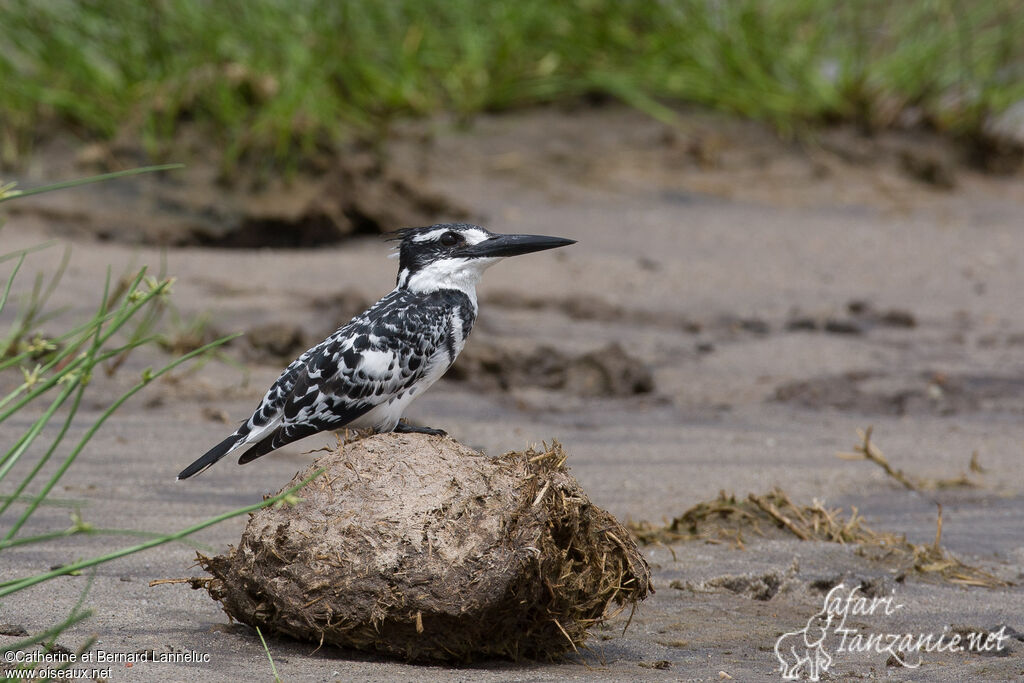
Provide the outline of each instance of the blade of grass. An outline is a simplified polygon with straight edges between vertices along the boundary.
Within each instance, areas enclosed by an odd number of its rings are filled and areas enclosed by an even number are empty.
[[[68,386],[51,407],[19,440],[14,447],[0,461],[0,480],[4,479],[7,474],[38,435],[44,425],[48,423],[56,409],[64,402],[76,386],[87,384],[94,364],[90,365],[88,360],[92,359],[105,340],[101,335],[102,327],[98,325],[90,334],[93,338],[93,343],[88,352],[79,356],[71,367],[65,367],[49,381],[58,383],[67,381]],[[37,474],[43,463],[39,463],[30,475],[28,481],[23,482],[17,493],[20,494],[29,481]],[[55,443],[46,454],[46,461],[56,447]],[[29,503],[29,509],[34,510],[39,503]],[[38,372],[34,372],[30,383],[35,383]],[[84,366],[80,372],[76,367],[76,363]],[[23,386],[30,384],[28,376]],[[6,419],[6,415],[0,418],[0,423]],[[66,430],[62,430],[60,437],[62,439]],[[31,398],[31,394],[26,400]]]
[[[70,259],[72,249],[70,244],[65,246],[61,259],[54,273],[50,278],[50,282],[46,289],[42,292],[36,304],[40,310],[44,308],[66,272]]]
[[[100,182],[112,179],[162,171],[184,168],[184,164],[178,163],[171,163],[130,169],[62,182],[52,184],[28,190],[16,191],[0,198],[0,203],[23,197]]]
[[[149,539],[161,538],[163,534],[141,530],[109,528],[96,528],[84,523],[77,523],[76,525],[63,530],[14,539],[9,541],[0,541],[0,551],[8,548],[60,539],[78,535],[110,535],[131,536]],[[175,542],[182,543],[190,547],[207,552],[211,552],[215,550],[208,545],[185,539],[179,539]]]
[[[91,368],[110,359],[122,355],[127,351],[155,342],[159,338],[155,336],[133,341],[129,343],[104,352],[89,363],[90,358],[83,352],[81,356],[62,368],[55,381],[48,381],[41,385],[41,388],[26,396],[20,403],[6,411],[0,418],[1,423],[24,406],[44,394],[55,384],[59,384],[62,378],[67,378],[74,372],[80,370],[79,366],[88,365],[89,371],[84,373],[88,377],[91,373]],[[7,396],[0,400],[0,409],[19,395],[31,385],[27,381],[15,389]],[[225,342],[238,337],[241,333],[237,333],[224,338]],[[49,365],[39,368],[38,374],[42,374],[45,369],[53,365],[52,361]]]
[[[71,529],[15,538],[40,505],[57,503],[46,498],[106,420],[145,385],[189,360],[203,356],[230,338],[218,339],[174,360],[155,372],[144,370],[140,381],[111,404],[86,431],[42,490],[33,496],[22,495],[64,441],[76,417],[87,386],[97,365],[115,357],[120,364],[130,350],[155,342],[157,335],[151,333],[165,306],[164,295],[169,292],[170,280],[147,278],[142,268],[133,279],[121,281],[116,294],[111,296],[109,268],[98,310],[92,318],[53,339],[42,338],[37,327],[60,316],[61,311],[47,311],[47,303],[59,284],[69,262],[70,250],[66,250],[55,272],[47,279],[41,274],[35,278],[28,305],[21,314],[11,336],[3,345],[3,357],[14,345],[15,355],[0,363],[0,371],[27,361],[36,368],[26,371],[25,381],[0,400],[0,424],[57,386],[56,396],[41,416],[32,423],[0,461],[0,481],[6,478],[19,459],[39,437],[73,392],[75,399],[56,437],[13,494],[0,496],[0,516],[16,501],[27,506],[0,544],[0,550],[40,543],[45,544],[76,535],[129,535],[143,538],[147,541],[115,552],[75,562],[55,570],[0,583],[0,593],[5,596],[63,575],[74,574],[90,566],[94,571],[67,619],[43,633],[5,647],[3,651],[49,642],[51,648],[59,635],[91,614],[81,608],[92,585],[96,565],[175,540],[196,546],[186,536],[223,520],[286,499],[321,472],[282,494],[259,504],[221,515],[174,534],[164,535],[140,530],[97,528],[82,521],[75,511]],[[0,295],[0,312],[5,308],[28,253],[46,245],[0,256],[0,261],[17,260]],[[134,174],[179,167],[166,165],[109,174],[35,189],[16,195],[22,196]],[[107,348],[107,343],[131,321],[126,340]],[[9,185],[4,187],[2,200],[14,198]]]
[[[98,430],[120,406],[149,383],[191,359],[204,353],[208,350],[223,344],[228,338],[223,338],[210,343],[178,358],[156,372],[144,371],[142,379],[134,386],[124,393],[105,410],[86,432],[58,469],[32,502],[27,507],[19,518],[3,538],[10,541],[64,474]]]
[[[68,619],[74,618],[78,614],[85,612],[82,608],[86,599],[94,584],[96,573],[96,567],[93,567],[89,574],[85,585],[80,593],[79,598],[69,612]],[[56,638],[61,634],[54,634],[45,646],[47,650],[53,650],[56,643]]]
[[[56,399],[52,401],[49,407],[16,442],[0,461],[0,480],[4,479],[7,474],[38,436],[49,422],[52,417],[80,383],[78,380],[73,380],[59,395]],[[4,508],[0,508],[0,514],[9,505],[5,503]],[[15,495],[19,495],[23,489],[15,491]]]
[[[86,384],[78,382],[78,391],[59,432],[53,439],[49,448],[43,456],[37,462],[29,474],[22,478],[21,482],[13,493],[0,507],[0,517],[7,510],[14,501],[18,499],[28,486],[34,479],[62,442],[76,415],[86,388]],[[16,457],[0,466],[0,481],[4,478],[7,472],[16,461]],[[33,498],[29,505],[37,505]],[[0,550],[4,543],[0,542]],[[46,417],[47,423],[50,417]]]
[[[208,519],[174,533],[165,536],[99,556],[74,562],[53,570],[7,582],[0,589],[0,598],[46,581],[155,547],[169,542],[178,540],[228,519],[250,513],[285,500],[293,496],[305,486],[323,473],[324,469],[319,469],[297,485],[259,503],[236,509]]]
[[[92,615],[92,611],[82,611],[68,618],[47,630],[25,639],[4,645],[0,649],[0,655],[10,652],[24,651],[32,646],[55,637],[69,628],[87,619]]]
[[[276,666],[270,653],[268,646],[259,627],[257,625],[256,630],[270,664],[275,683],[280,683],[282,679],[280,677],[277,671]]]
[[[42,504],[53,507],[76,508],[88,507],[93,501],[74,499],[61,499],[49,498]],[[0,500],[6,501],[11,500],[16,503],[27,503],[31,502],[32,498],[25,496],[20,496],[16,497],[8,494],[1,494]]]
[[[88,321],[72,331],[76,334],[80,333],[80,338],[74,343],[68,345],[41,368],[41,372],[45,372],[56,366],[77,350],[81,343],[93,335],[96,329],[101,326],[105,321],[114,319],[119,311],[108,311],[107,294],[109,286],[110,271],[108,267],[104,289],[104,293],[97,313]],[[30,354],[26,352],[4,363],[0,363],[0,371]],[[0,401],[0,409],[21,392],[24,386],[16,390]],[[142,268],[133,282],[134,286],[141,282],[146,270]],[[0,422],[4,421],[11,413],[0,415]],[[20,409],[24,403],[12,410]]]
[[[26,253],[22,252],[18,259],[11,274],[8,279],[2,295],[0,298],[0,312],[2,312],[6,304],[15,278],[27,255]],[[0,358],[5,354],[6,348],[0,348]]]
[[[83,334],[81,342],[94,336],[93,347],[99,347],[118,331],[134,314],[154,297],[163,292],[163,286],[144,294],[134,304],[123,303],[109,322],[109,327],[103,332],[105,299],[101,306],[100,311],[94,319],[97,325],[86,329],[87,334]],[[85,354],[72,361],[56,375],[42,383],[38,389],[0,415],[0,424],[32,400],[50,389],[64,376],[86,362],[89,357]],[[69,346],[41,368],[41,373],[50,369],[76,350],[76,346]],[[144,275],[146,269],[142,269],[129,290],[133,292]],[[11,400],[12,394],[0,401],[0,408]]]
[[[51,240],[27,248],[0,255],[0,263],[17,258],[20,258],[29,254],[47,249],[59,243],[57,240]]]

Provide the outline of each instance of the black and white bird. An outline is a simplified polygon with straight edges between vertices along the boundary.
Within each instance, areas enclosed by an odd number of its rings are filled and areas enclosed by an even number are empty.
[[[182,471],[177,479],[192,477],[238,449],[240,465],[307,436],[344,427],[371,428],[378,432],[415,432],[444,435],[442,430],[412,426],[399,421],[406,407],[446,372],[463,348],[478,313],[476,286],[485,269],[503,258],[574,244],[574,240],[547,236],[494,234],[481,227],[467,224],[443,224],[398,231],[399,270],[396,287],[374,305],[291,363],[266,393],[259,407],[236,431]]]

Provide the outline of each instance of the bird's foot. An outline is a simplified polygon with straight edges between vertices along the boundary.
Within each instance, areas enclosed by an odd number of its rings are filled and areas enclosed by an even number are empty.
[[[417,433],[435,436],[447,436],[447,432],[443,430],[434,428],[415,426],[399,421],[393,431],[397,433]]]

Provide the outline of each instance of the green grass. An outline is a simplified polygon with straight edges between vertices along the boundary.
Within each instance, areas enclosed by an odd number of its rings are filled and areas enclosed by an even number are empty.
[[[608,95],[667,119],[675,102],[695,103],[770,122],[784,130],[838,119],[884,127],[905,107],[916,106],[927,123],[956,134],[977,134],[986,116],[1024,97],[1024,4],[1019,0],[571,0],[390,0],[379,2],[348,0],[92,0],[6,0],[0,4],[0,119],[0,155],[14,162],[54,126],[69,127],[90,138],[107,138],[124,130],[141,136],[153,154],[166,149],[184,121],[202,124],[234,161],[246,155],[292,162],[354,134],[380,134],[394,118],[449,112],[462,116],[596,94]]]
[[[256,630],[270,665],[273,678],[276,683],[281,683],[282,680],[278,673],[277,669],[263,635],[258,626],[257,625]]]
[[[163,342],[154,325],[167,305],[172,279],[148,277],[144,267],[113,286],[109,269],[93,315],[83,320],[67,322],[68,312],[48,309],[49,296],[60,287],[69,252],[47,277],[36,277],[28,292],[18,292],[19,276],[34,253],[53,244],[0,254],[3,276],[0,280],[0,315],[17,300],[22,302],[8,330],[0,330],[0,387],[0,433],[5,435],[0,455],[0,558],[18,547],[33,546],[60,554],[68,537],[79,535],[130,536],[145,540],[90,557],[71,559],[59,566],[18,575],[8,570],[0,581],[0,602],[21,591],[36,590],[39,599],[46,599],[40,587],[49,583],[48,595],[65,588],[80,592],[78,601],[65,620],[17,642],[0,644],[0,655],[41,645],[50,648],[64,631],[91,616],[84,604],[93,579],[74,581],[60,577],[78,577],[83,571],[169,542],[188,542],[189,535],[225,520],[269,505],[294,503],[297,491],[320,473],[274,497],[170,533],[130,529],[99,528],[82,519],[80,502],[54,499],[50,497],[98,431],[104,428],[126,402],[164,375],[207,356],[230,338],[223,338],[173,354],[162,367],[142,369],[127,390],[91,415],[79,413],[82,406],[96,403],[93,385],[102,378],[101,368],[110,374],[130,352]],[[52,529],[29,523],[41,505],[73,506],[69,527]],[[29,194],[170,167],[152,167],[45,187],[21,193],[11,184],[0,187],[0,204]],[[45,337],[37,327],[44,322],[58,333]],[[87,639],[80,648],[90,648],[94,639]],[[31,662],[16,668],[34,668]]]

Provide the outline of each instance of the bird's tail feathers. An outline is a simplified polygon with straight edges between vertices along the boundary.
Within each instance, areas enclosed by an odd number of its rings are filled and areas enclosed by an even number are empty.
[[[248,443],[253,444],[238,459],[239,464],[245,464],[276,449],[313,434],[347,424],[350,420],[346,419],[338,424],[333,424],[320,422],[297,425],[291,425],[286,428],[276,425],[273,430],[263,430],[256,439],[250,439]]]
[[[215,446],[202,456],[192,463],[177,475],[177,480],[181,480],[186,479],[207,469],[236,448],[242,445],[246,442],[246,437],[240,436],[236,433],[231,435]]]
[[[205,470],[230,453],[245,445],[264,441],[266,436],[275,434],[281,419],[280,414],[265,424],[254,427],[247,421],[234,433],[212,448],[205,454],[183,470],[177,477],[178,480],[185,479]]]
[[[275,443],[275,438],[279,435],[275,431],[254,444],[239,457],[238,464],[245,464],[254,460],[259,457],[268,453],[282,445],[281,443]]]

